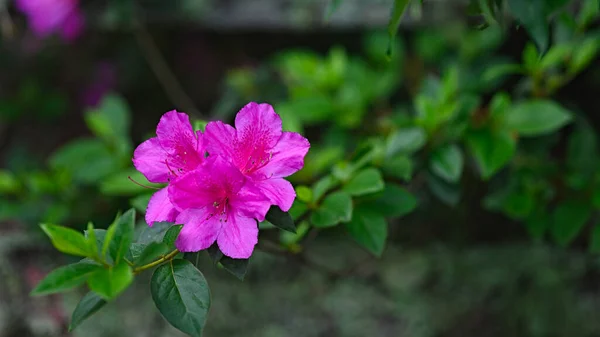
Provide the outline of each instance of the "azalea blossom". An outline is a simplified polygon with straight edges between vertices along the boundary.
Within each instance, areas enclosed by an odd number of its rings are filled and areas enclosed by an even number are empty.
[[[55,33],[59,33],[66,40],[73,40],[79,36],[82,31],[84,23],[84,18],[78,7],[78,0],[16,0],[16,7],[27,16],[31,28],[36,35],[43,38]]]
[[[176,219],[176,223],[184,224],[175,243],[178,250],[184,252],[195,252],[208,248],[216,241],[222,253],[232,258],[250,258],[258,239],[258,226],[257,221],[263,221],[271,203],[230,161],[215,155],[210,155],[202,165],[196,169],[173,181],[167,189],[172,202],[181,212]]]
[[[205,153],[203,145],[203,136],[201,131],[194,132],[187,114],[173,110],[164,114],[159,121],[156,132],[157,136],[149,139],[138,146],[134,152],[133,163],[137,170],[141,172],[151,183],[167,183],[198,167],[204,161]],[[179,213],[170,202],[167,187],[156,192],[151,198],[148,205],[145,220],[151,226],[154,222],[163,221],[173,222]]]
[[[235,128],[220,121],[211,122],[206,126],[205,135],[205,141],[209,155],[219,155],[227,159],[255,184],[260,191],[269,199],[271,203],[278,206],[284,211],[288,211],[292,205],[296,195],[293,186],[284,178],[303,168],[304,158],[310,147],[308,140],[296,132],[283,132],[281,119],[270,104],[259,104],[252,102],[241,109],[235,119]]]

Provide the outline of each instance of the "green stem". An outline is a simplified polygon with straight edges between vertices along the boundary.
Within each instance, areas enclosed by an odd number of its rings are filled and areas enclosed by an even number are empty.
[[[172,260],[176,255],[180,253],[176,248],[175,250],[166,255],[152,262],[134,269],[134,271],[133,269],[134,274],[138,274],[145,270],[152,268],[161,264],[168,261]]]

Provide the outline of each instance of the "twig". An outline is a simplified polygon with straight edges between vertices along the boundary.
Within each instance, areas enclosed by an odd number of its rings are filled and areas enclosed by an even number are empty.
[[[152,38],[140,20],[134,18],[133,24],[134,24],[133,33],[147,61],[166,93],[174,104],[178,105],[182,109],[187,112],[195,115],[200,118],[200,112],[196,107],[192,99],[186,94],[181,85],[169,67]]]

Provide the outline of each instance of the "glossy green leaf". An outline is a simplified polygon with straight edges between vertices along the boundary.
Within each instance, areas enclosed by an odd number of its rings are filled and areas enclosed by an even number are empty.
[[[130,209],[121,216],[119,218],[115,223],[111,225],[108,231],[110,232],[114,227],[114,233],[110,245],[110,253],[115,264],[119,264],[128,251],[130,246],[133,241],[135,221],[135,210]]]
[[[249,259],[236,259],[230,258],[224,255],[219,261],[223,268],[225,269],[240,280],[243,281],[245,277],[249,263]]]
[[[570,122],[572,118],[571,113],[553,101],[545,100],[531,100],[515,104],[506,111],[504,118],[504,124],[506,128],[517,132],[523,136],[537,136],[547,134],[555,131],[559,129]]]
[[[169,228],[164,236],[163,241],[167,246],[171,248],[171,251],[174,247],[174,245],[177,238],[183,226],[181,225],[174,225]]]
[[[427,140],[425,131],[419,127],[411,127],[403,129],[397,130],[388,136],[386,147],[386,157],[391,157],[398,153],[411,154],[421,149]]]
[[[444,146],[435,151],[430,158],[430,167],[431,171],[441,178],[451,183],[458,182],[462,173],[464,160],[462,150],[457,145],[453,144],[452,145]]]
[[[61,252],[67,254],[86,257],[91,254],[87,241],[83,234],[70,228],[59,226],[46,224],[42,224],[41,227],[43,231],[47,234],[55,248]]]
[[[69,325],[69,331],[71,331],[81,324],[84,321],[103,307],[107,302],[101,297],[97,294],[93,292],[88,292],[80,301],[77,305],[75,309],[72,314],[71,321]]]
[[[575,200],[568,200],[557,207],[553,213],[551,232],[554,239],[562,246],[566,246],[574,240],[583,228],[591,215],[591,207],[585,203]]]
[[[134,256],[134,264],[137,266],[141,266],[149,263],[159,258],[164,255],[169,254],[170,250],[169,246],[164,243],[155,242],[151,242],[143,248],[137,257]]]
[[[384,217],[377,212],[367,208],[359,207],[355,211],[350,222],[346,223],[345,225],[348,232],[360,245],[376,256],[381,256],[384,248],[387,237],[387,223]]]
[[[110,174],[115,172],[120,168],[120,164],[115,157],[104,143],[98,139],[83,139],[76,140],[62,147],[51,156],[50,161],[50,166],[55,170],[70,172],[75,181],[83,183],[97,183]]]
[[[128,287],[132,282],[134,277],[133,272],[130,266],[124,262],[109,268],[103,268],[89,275],[87,282],[90,289],[98,294],[106,300],[110,300],[116,297]]]
[[[296,227],[292,218],[288,212],[283,212],[278,206],[274,205],[270,207],[270,208],[265,217],[265,219],[275,226],[281,229],[295,233]]]
[[[190,262],[183,259],[173,260],[157,268],[152,276],[151,285],[151,291],[152,297],[158,309],[164,318],[172,325],[183,332],[195,337],[201,337],[211,303],[210,292],[207,282],[201,272]]]
[[[316,227],[329,227],[334,226],[340,223],[349,221],[352,217],[352,200],[349,194],[343,191],[339,191],[328,195],[318,209],[311,214],[311,223]]]
[[[316,182],[313,186],[313,202],[316,202],[320,200],[323,195],[333,188],[339,183],[337,181],[333,176],[329,175],[322,178]]]
[[[56,269],[51,272],[35,287],[31,293],[34,296],[45,295],[67,291],[84,283],[90,274],[97,271],[103,267],[94,263],[82,262],[68,265]]]
[[[85,119],[88,126],[98,137],[111,139],[117,137],[121,138],[128,137],[131,120],[128,105],[121,97],[114,94],[109,94],[104,96],[98,107],[85,112]]]
[[[86,238],[88,249],[90,253],[89,257],[99,257],[100,249],[98,245],[98,240],[96,237],[96,233],[92,222],[89,222],[88,225],[87,229],[84,233],[84,237]]]
[[[469,149],[475,160],[480,172],[482,178],[486,180],[490,178],[507,164],[511,160],[515,153],[516,149],[516,140],[507,132],[499,131],[495,132],[488,130],[482,130],[469,133],[466,138],[466,142]]]
[[[414,166],[413,162],[411,158],[407,156],[393,156],[395,157],[386,160],[380,165],[385,175],[408,181],[412,178]]]
[[[139,234],[137,238],[136,243],[143,244],[148,244],[152,242],[162,242],[167,232],[174,224],[167,222],[156,222],[151,226],[144,226],[143,230]]]
[[[381,175],[380,171],[374,168],[367,168],[358,172],[343,188],[344,191],[353,196],[359,196],[367,194],[374,193],[380,191],[385,187],[382,175]]]
[[[361,208],[366,208],[376,212],[382,216],[395,218],[396,217],[400,217],[410,213],[417,207],[418,203],[416,198],[404,188],[396,184],[388,183],[380,197],[376,198],[377,199],[367,201],[361,204]]]
[[[224,257],[224,255],[220,250],[217,243],[215,241],[207,250],[207,252],[212,261],[215,265]]]

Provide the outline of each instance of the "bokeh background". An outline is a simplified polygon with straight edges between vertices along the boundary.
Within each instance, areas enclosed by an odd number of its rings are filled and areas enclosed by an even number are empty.
[[[295,236],[265,227],[262,236],[274,242],[278,249],[255,252],[243,283],[200,254],[197,261],[212,289],[212,306],[204,336],[339,336],[442,337],[465,336],[600,336],[600,259],[600,233],[596,228],[600,203],[597,140],[600,69],[597,1],[562,1],[558,15],[553,11],[549,50],[559,45],[551,59],[538,56],[535,40],[504,6],[500,21],[488,26],[469,1],[427,1],[409,8],[391,47],[386,29],[394,1],[374,0],[208,0],[80,1],[78,7],[85,22],[74,38],[62,36],[60,31],[41,36],[28,16],[11,0],[0,1],[0,337],[43,336],[184,336],[161,318],[148,292],[149,275],[140,275],[132,287],[73,332],[67,333],[69,316],[85,289],[47,297],[29,297],[28,293],[50,269],[74,261],[54,250],[37,225],[44,221],[84,229],[90,220],[100,229],[109,225],[117,211],[134,207],[143,213],[149,192],[126,179],[130,175],[143,182],[130,163],[133,148],[152,135],[162,113],[174,109],[187,112],[199,124],[214,119],[230,120],[247,101],[270,102],[282,117],[285,129],[303,133],[313,144],[304,169],[289,179],[297,186],[311,186],[325,175],[343,175],[344,164],[354,162],[372,145],[387,141],[387,155],[369,163],[382,170],[386,181],[402,187],[401,206],[389,219],[385,249],[379,258],[357,244],[342,225]],[[497,106],[540,98],[570,112],[570,121],[529,137],[509,132],[515,151],[503,151],[503,139],[494,138]],[[460,149],[460,171],[451,158],[435,169],[432,160],[446,144]],[[417,127],[427,132],[393,142],[389,137]],[[477,131],[484,135],[484,146],[471,145]]]

